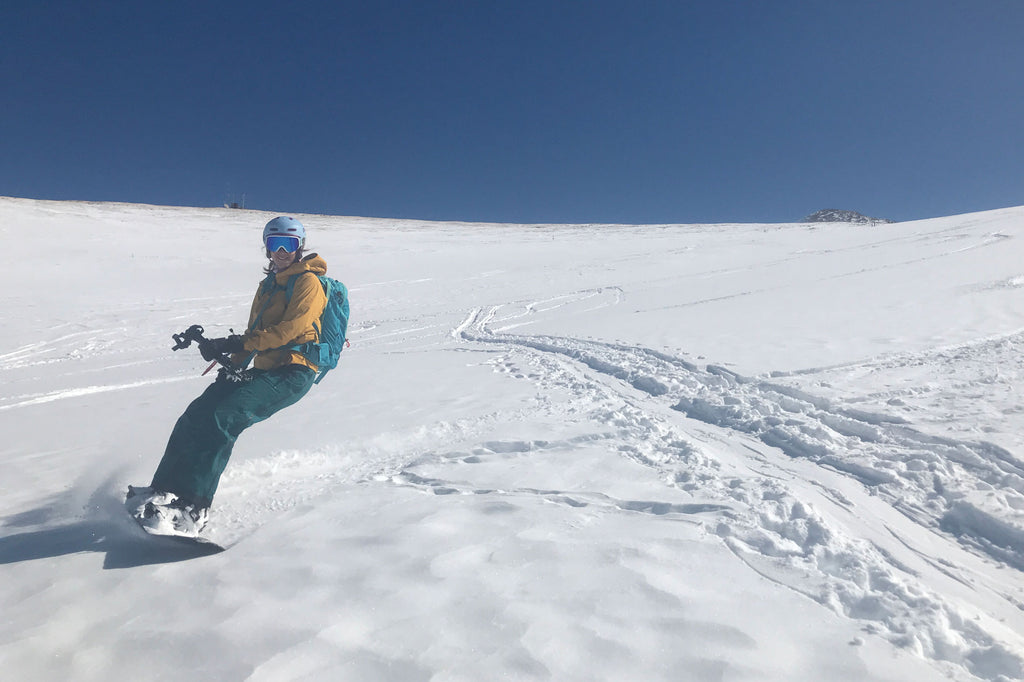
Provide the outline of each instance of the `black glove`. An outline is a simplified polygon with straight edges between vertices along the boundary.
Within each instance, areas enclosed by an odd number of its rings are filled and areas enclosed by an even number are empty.
[[[213,361],[219,356],[242,352],[245,348],[241,335],[231,335],[227,337],[211,339],[199,343],[199,350],[204,360]]]

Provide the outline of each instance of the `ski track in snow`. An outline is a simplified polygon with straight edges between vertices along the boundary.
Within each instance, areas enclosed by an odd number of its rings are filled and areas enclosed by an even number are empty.
[[[189,376],[178,376],[140,381],[123,384],[98,385],[74,388],[56,391],[48,393],[14,397],[11,402],[0,404],[0,411],[48,403],[56,401],[125,390],[147,386],[185,381],[193,378]]]
[[[501,313],[503,306],[474,310],[450,333],[464,342],[501,347],[506,352],[495,363],[496,369],[548,388],[568,388],[576,397],[578,410],[607,425],[620,454],[658,470],[667,484],[691,493],[701,501],[686,507],[572,495],[556,491],[529,491],[569,505],[608,504],[624,511],[678,514],[712,512],[705,525],[756,571],[866,625],[866,629],[929,658],[956,663],[984,679],[1024,677],[1024,658],[982,625],[920,584],[914,572],[886,549],[848,535],[790,489],[759,448],[752,447],[752,470],[765,469],[760,477],[731,476],[673,413],[724,429],[859,482],[868,492],[916,523],[937,532],[955,534],[967,548],[1024,571],[1024,530],[996,512],[1024,508],[1024,464],[1008,451],[992,443],[930,436],[914,429],[901,417],[843,406],[772,379],[748,378],[716,365],[703,366],[648,348],[582,339],[507,333],[536,309],[528,304],[523,312]],[[395,482],[432,488],[436,494],[494,492],[461,489],[450,482],[427,480],[405,471],[395,477]],[[953,564],[914,549],[891,528],[894,538],[951,579],[970,586]],[[977,490],[998,490],[1011,501],[993,512],[978,502]],[[852,514],[855,505],[839,490],[817,483],[825,497]],[[579,293],[573,303],[599,296],[601,305],[614,305],[615,291]],[[1024,607],[1013,595],[1001,594],[1019,610]]]

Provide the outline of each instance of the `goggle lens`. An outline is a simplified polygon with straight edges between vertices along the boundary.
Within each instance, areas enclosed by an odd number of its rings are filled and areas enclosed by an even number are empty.
[[[273,253],[282,250],[288,253],[293,253],[300,247],[300,241],[298,237],[293,236],[275,235],[267,236],[266,245],[267,250]]]

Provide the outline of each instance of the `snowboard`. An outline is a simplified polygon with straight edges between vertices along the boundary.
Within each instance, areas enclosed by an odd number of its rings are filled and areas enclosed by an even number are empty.
[[[198,556],[202,556],[224,552],[226,548],[203,536],[192,536],[152,533],[143,526],[132,515],[132,519],[150,541],[170,546],[177,546],[187,550],[191,548]]]
[[[163,504],[171,500],[162,499],[161,495],[153,495],[151,489],[139,487],[129,486],[125,502],[125,510],[139,528],[148,537],[160,542],[192,547],[201,550],[203,554],[211,554],[223,551],[225,548],[208,538],[197,533],[185,532],[177,528],[177,524],[166,522],[154,523],[154,516],[171,518],[182,513]],[[164,492],[163,497],[169,496]]]

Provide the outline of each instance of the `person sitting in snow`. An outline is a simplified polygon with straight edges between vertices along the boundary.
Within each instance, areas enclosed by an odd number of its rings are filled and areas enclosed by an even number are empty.
[[[327,273],[326,261],[316,253],[304,255],[306,232],[300,220],[282,216],[269,221],[263,231],[263,241],[269,263],[252,305],[246,333],[201,341],[200,350],[206,361],[230,353],[232,365],[244,367],[252,359],[254,368],[237,375],[221,369],[216,381],[188,406],[174,427],[149,488],[129,487],[126,505],[144,529],[153,534],[197,536],[208,520],[208,513],[221,476],[229,460],[236,439],[248,427],[299,401],[311,389],[318,368],[295,347],[318,339],[318,322],[328,300],[317,276]]]

